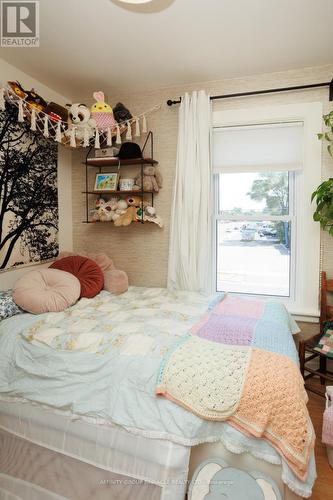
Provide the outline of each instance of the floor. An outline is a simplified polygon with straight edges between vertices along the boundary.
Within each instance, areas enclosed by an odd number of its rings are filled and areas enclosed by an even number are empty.
[[[315,430],[317,438],[316,440],[315,451],[317,467],[317,473],[318,477],[313,489],[312,500],[333,500],[333,470],[330,466],[327,459],[326,447],[321,443],[322,422],[322,418],[325,405],[325,399],[309,391],[308,390],[309,399],[308,408]],[[307,337],[317,333],[317,325],[306,323],[298,323],[302,331],[300,335],[302,337]],[[310,382],[320,388],[319,379],[315,378]]]

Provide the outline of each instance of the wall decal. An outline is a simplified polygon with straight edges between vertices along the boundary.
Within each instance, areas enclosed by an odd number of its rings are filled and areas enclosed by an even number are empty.
[[[0,271],[11,269],[52,259],[58,254],[58,204],[57,181],[57,144],[49,141],[42,136],[30,130],[30,124],[18,122],[18,108],[8,103],[5,109],[0,111]]]

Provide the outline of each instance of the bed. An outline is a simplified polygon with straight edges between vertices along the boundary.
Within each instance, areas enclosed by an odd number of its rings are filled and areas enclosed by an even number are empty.
[[[41,315],[19,314],[0,323],[0,498],[46,499],[50,498],[93,499],[113,498],[126,499],[183,499],[195,467],[204,459],[218,455],[229,463],[245,470],[262,470],[276,480],[281,492],[287,500],[310,496],[316,473],[313,448],[310,453],[305,478],[298,478],[283,455],[267,441],[243,432],[226,421],[207,421],[165,398],[156,396],[157,377],[162,361],[175,344],[190,332],[195,335],[202,331],[202,320],[222,302],[232,308],[240,308],[229,296],[207,296],[195,293],[131,287],[125,294],[114,296],[104,291],[92,299],[82,299],[74,306],[61,313],[48,313]],[[250,309],[261,307],[263,314],[252,324],[252,333],[247,335],[248,343],[256,348],[277,353],[297,363],[297,355],[292,336],[298,328],[281,304],[269,301],[264,303],[245,302],[243,307]],[[226,325],[229,344],[231,344],[229,318]],[[239,322],[232,332],[237,336],[241,327]]]

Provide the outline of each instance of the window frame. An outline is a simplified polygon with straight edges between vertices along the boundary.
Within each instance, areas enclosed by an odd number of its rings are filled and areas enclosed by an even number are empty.
[[[299,121],[303,123],[304,137],[303,160],[303,170],[295,172],[294,195],[295,208],[294,212],[297,222],[291,243],[294,248],[294,261],[289,264],[294,267],[294,283],[290,283],[290,297],[281,297],[275,296],[276,300],[281,300],[292,314],[310,320],[316,320],[319,316],[319,299],[320,245],[320,227],[318,223],[314,222],[312,216],[314,208],[311,204],[311,194],[321,182],[321,144],[316,135],[322,130],[322,123],[323,105],[319,102],[268,106],[258,108],[247,108],[213,111],[212,122],[212,141],[214,128],[249,125]],[[217,270],[217,230],[216,209],[212,219],[213,229],[213,260],[214,284],[216,290]],[[213,176],[215,204],[217,200],[217,176]]]

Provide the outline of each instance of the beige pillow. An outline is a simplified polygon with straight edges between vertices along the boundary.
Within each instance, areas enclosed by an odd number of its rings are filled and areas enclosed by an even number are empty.
[[[80,298],[81,288],[79,280],[72,274],[61,270],[48,268],[28,272],[18,279],[14,285],[12,295],[16,304],[26,311],[35,314],[39,314],[47,312],[59,312],[74,304]]]

